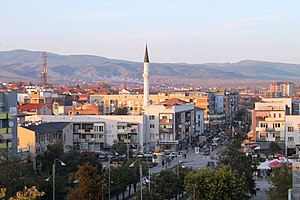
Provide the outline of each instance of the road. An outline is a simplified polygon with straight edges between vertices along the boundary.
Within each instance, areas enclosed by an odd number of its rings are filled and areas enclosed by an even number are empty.
[[[194,150],[190,150],[187,154],[186,158],[181,157],[173,159],[172,161],[163,167],[161,166],[163,165],[159,164],[156,166],[152,168],[150,168],[150,172],[151,174],[158,173],[164,169],[171,168],[175,166],[179,163],[186,167],[190,167],[194,169],[197,169],[202,168],[206,166],[208,162],[214,161],[215,163],[219,161],[211,158],[217,157],[215,156],[220,152],[224,151],[225,147],[226,146],[218,146],[213,152],[212,150],[209,156],[205,156],[200,152],[199,156],[195,154]],[[128,194],[128,191],[126,191],[125,195],[127,198]],[[112,195],[112,198],[110,199],[116,199],[116,197]],[[122,197],[120,193],[119,199],[122,199]],[[132,195],[133,193],[133,187],[131,193]]]

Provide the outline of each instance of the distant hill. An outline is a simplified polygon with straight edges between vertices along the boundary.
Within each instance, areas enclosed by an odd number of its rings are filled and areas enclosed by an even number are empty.
[[[150,73],[151,77],[167,77],[176,79],[215,80],[274,80],[279,80],[294,81],[299,79],[300,75],[300,64],[291,64],[249,60],[245,60],[237,63],[217,63],[195,64],[173,63],[150,63]],[[143,63],[120,60],[88,55],[69,55],[69,56],[47,53],[48,57],[48,76],[52,79],[62,80],[66,77],[73,79],[81,78],[91,80],[108,79],[112,77],[122,77],[126,76],[133,77],[142,77]],[[11,51],[0,51],[0,81],[15,80],[32,80],[39,81],[42,62],[41,53],[36,51],[16,50]]]

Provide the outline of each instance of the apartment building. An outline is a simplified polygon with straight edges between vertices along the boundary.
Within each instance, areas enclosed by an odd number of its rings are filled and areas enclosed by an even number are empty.
[[[82,152],[85,151],[98,152],[111,145],[115,142],[119,142],[121,141],[128,144],[132,144],[133,146],[141,148],[143,146],[144,136],[145,132],[144,131],[143,116],[130,116],[96,115],[77,115],[73,116],[63,115],[56,116],[46,115],[37,115],[35,116],[27,116],[25,121],[32,122],[67,122],[72,124],[73,138],[73,148]]]
[[[195,132],[195,109],[194,104],[192,104],[176,98],[172,98],[174,99],[169,99],[162,102],[160,104],[152,105],[145,107],[146,132],[148,133],[145,139],[146,143],[149,145],[149,149],[172,150],[176,150],[185,149],[192,141],[192,137]]]
[[[286,122],[285,118],[293,113],[294,108],[291,98],[272,98],[268,99],[264,99],[260,102],[255,102],[255,108],[252,112],[252,132],[253,140],[260,141],[285,141],[285,132]]]
[[[52,144],[59,143],[63,145],[64,151],[68,151],[69,149],[73,148],[73,133],[72,124],[67,122],[58,122],[42,123],[40,121],[34,124],[27,124],[24,126],[18,126],[18,151],[21,152],[28,151],[30,157],[33,162],[34,169],[41,167],[37,165],[36,160],[36,156],[42,154],[47,151],[47,147]]]
[[[270,84],[270,91],[275,93],[278,95],[276,96],[283,97],[290,97],[294,95],[295,89],[295,84],[290,82],[275,82]]]
[[[286,118],[285,136],[286,152],[288,155],[297,154],[299,155],[300,151],[300,116],[298,115],[287,115]]]
[[[5,149],[6,154],[16,154],[17,152],[17,95],[16,93],[12,93],[0,92],[0,149]]]

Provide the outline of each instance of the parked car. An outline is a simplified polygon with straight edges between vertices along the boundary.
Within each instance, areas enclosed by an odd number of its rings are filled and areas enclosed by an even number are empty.
[[[104,159],[108,158],[108,154],[101,153],[98,157],[100,159]]]

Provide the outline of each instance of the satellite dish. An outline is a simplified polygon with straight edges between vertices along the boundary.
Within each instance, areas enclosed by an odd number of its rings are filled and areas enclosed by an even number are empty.
[[[9,121],[9,127],[13,127],[14,125],[13,121]]]

